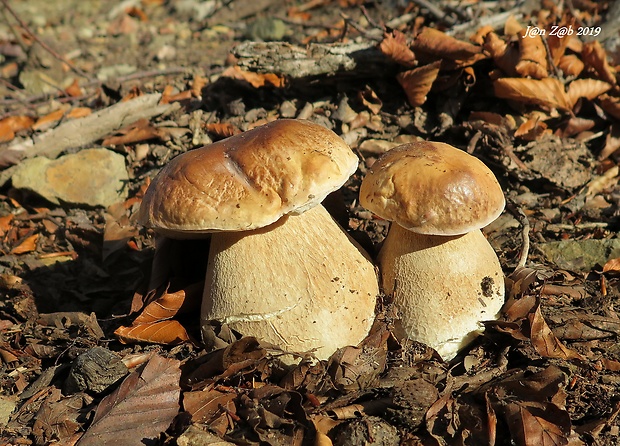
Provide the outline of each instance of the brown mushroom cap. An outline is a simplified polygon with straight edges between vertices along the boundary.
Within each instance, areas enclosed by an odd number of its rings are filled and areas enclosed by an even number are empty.
[[[416,233],[434,235],[460,235],[484,227],[497,218],[504,209],[505,201],[501,188],[492,172],[478,159],[445,143],[419,141],[402,145],[383,154],[372,166],[362,183],[360,190],[360,203],[365,207],[381,217],[394,222],[407,229]]]
[[[249,230],[267,226],[286,214],[298,214],[320,203],[328,194],[342,186],[357,168],[358,159],[343,140],[330,130],[308,121],[282,119],[176,157],[161,170],[149,187],[141,204],[139,219],[141,223],[171,237],[189,233]]]

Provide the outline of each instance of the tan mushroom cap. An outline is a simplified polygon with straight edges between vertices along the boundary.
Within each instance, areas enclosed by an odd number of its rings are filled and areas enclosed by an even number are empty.
[[[149,186],[141,205],[139,219],[141,223],[171,237],[189,233],[250,230],[267,226],[286,214],[299,214],[321,202],[329,193],[341,187],[357,168],[358,159],[345,142],[330,130],[309,121],[282,119],[178,156],[164,167]]]
[[[401,145],[383,154],[372,166],[363,181],[360,190],[360,204],[381,217],[394,222],[407,229],[416,233],[434,235],[459,235],[484,227],[496,219],[504,209],[505,199],[501,188],[495,177],[488,167],[478,159],[445,143],[420,141]]]

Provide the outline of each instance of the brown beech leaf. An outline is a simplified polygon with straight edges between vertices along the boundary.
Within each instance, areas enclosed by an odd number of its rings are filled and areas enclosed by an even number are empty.
[[[576,77],[581,74],[581,73],[585,67],[584,63],[581,60],[577,55],[571,54],[560,57],[558,64],[558,68],[561,69],[565,76],[572,76]]]
[[[127,144],[144,141],[152,139],[159,139],[164,140],[168,139],[168,135],[164,129],[158,128],[151,124],[148,119],[140,119],[131,125],[120,130],[118,136],[111,136],[104,139],[102,144],[105,146]]]
[[[620,98],[611,96],[604,94],[606,95],[601,95],[598,99],[599,104],[603,110],[614,118],[620,121]]]
[[[579,98],[583,97],[589,100],[594,99],[611,89],[612,85],[603,81],[592,79],[576,79],[568,85],[568,90],[567,92],[571,105],[574,106]]]
[[[173,318],[179,313],[187,313],[198,309],[200,305],[204,283],[199,282],[190,285],[182,289],[175,292],[166,292],[156,300],[148,304],[136,318],[132,325],[137,325],[151,323]]]
[[[223,436],[229,428],[233,427],[233,422],[231,415],[236,415],[236,407],[233,400],[238,396],[233,392],[224,392],[214,389],[201,391],[191,391],[183,393],[183,404],[184,410],[190,414],[194,423],[200,423],[208,426],[212,430]]]
[[[502,78],[494,81],[493,83],[495,94],[498,97],[528,104],[532,104],[545,106],[567,110],[571,110],[570,101],[562,84],[558,79],[552,78],[547,78],[539,80],[535,79],[507,78]]]
[[[595,40],[583,45],[583,49],[581,53],[582,58],[585,64],[591,66],[602,80],[611,84],[616,85],[616,74],[614,69],[608,63],[605,49],[601,45],[599,41]]]
[[[92,109],[87,107],[75,107],[70,110],[66,115],[66,117],[72,119],[80,118],[91,115],[92,113]]]
[[[431,89],[433,83],[437,77],[441,63],[440,60],[436,62],[403,72],[397,74],[397,79],[404,90],[410,105],[414,107],[420,106],[426,102],[427,96]]]
[[[514,135],[528,141],[532,141],[536,140],[541,137],[543,133],[547,130],[547,124],[541,120],[537,117],[532,117],[534,118],[530,118],[519,126],[515,131]]]
[[[370,87],[366,86],[364,90],[361,90],[358,94],[360,99],[364,106],[370,110],[374,114],[378,114],[381,110],[383,104],[377,95]]]
[[[536,444],[542,446],[559,446],[568,444],[568,435],[570,435],[570,428],[567,433],[560,424],[551,421],[549,416],[544,410],[532,404],[527,404],[519,402],[509,402],[505,409],[507,421],[511,431],[512,437],[516,444],[524,446]]]
[[[490,55],[497,66],[507,75],[513,77],[519,76],[515,68],[520,59],[520,53],[518,47],[511,43],[506,42],[494,32],[491,32],[486,35],[484,42],[483,47]]]
[[[616,272],[616,273],[620,272],[620,258],[615,258],[608,260],[603,267],[603,272]]]
[[[28,237],[23,240],[16,246],[11,249],[10,253],[17,255],[26,253],[31,252],[36,250],[36,245],[39,235],[40,234],[34,234]]]
[[[386,33],[382,41],[380,42],[379,47],[380,51],[389,59],[394,62],[407,67],[413,67],[415,64],[415,55],[408,45],[404,34],[398,30],[394,30],[390,33]]]
[[[8,141],[14,138],[16,132],[27,129],[31,128],[34,123],[34,119],[28,116],[22,115],[17,116],[11,116],[0,120],[0,142]]]
[[[457,60],[468,59],[480,53],[482,49],[481,47],[468,42],[459,40],[444,33],[436,29],[428,27],[424,27],[417,35],[412,44],[413,51],[419,50],[442,58],[446,58],[452,60]]]
[[[114,333],[122,343],[147,342],[168,345],[174,345],[189,341],[189,336],[184,328],[177,320],[165,320],[156,322],[134,325],[127,327],[122,326],[116,329]]]
[[[577,352],[567,347],[556,337],[547,324],[538,306],[535,311],[527,315],[530,322],[530,339],[535,350],[543,357],[565,359],[565,360],[576,359],[583,360],[584,358]]]
[[[163,432],[168,428],[179,410],[180,387],[179,382],[181,373],[179,360],[169,359],[155,354],[146,364],[126,377],[117,389],[101,401],[97,408],[91,425],[77,443],[78,446],[98,446],[104,444],[122,444],[128,446],[134,445],[139,446],[153,442]]]
[[[520,75],[524,77],[528,76],[537,79],[547,78],[548,74],[547,52],[540,35],[532,36],[526,36],[526,32],[523,28],[519,33],[520,60],[517,64],[515,68]]]
[[[285,82],[284,78],[272,73],[256,73],[242,70],[239,66],[233,66],[226,69],[220,76],[246,81],[255,88],[257,88],[269,85],[276,87],[283,87]]]

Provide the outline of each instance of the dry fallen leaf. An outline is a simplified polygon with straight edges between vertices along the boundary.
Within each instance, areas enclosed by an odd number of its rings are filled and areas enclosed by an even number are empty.
[[[579,57],[573,54],[569,54],[561,57],[557,67],[561,69],[565,76],[572,76],[577,77],[583,70],[586,67]]]
[[[479,54],[482,50],[481,47],[465,41],[462,41],[450,36],[439,30],[425,26],[417,35],[412,44],[413,51],[419,50],[432,55],[453,60],[459,60],[468,59]]]
[[[208,123],[204,126],[206,131],[220,138],[227,138],[236,134],[241,133],[241,130],[236,127],[230,123]]]
[[[441,63],[439,61],[403,72],[397,74],[397,79],[404,90],[410,105],[416,107],[425,103],[433,83],[437,77]]]
[[[63,117],[65,113],[65,109],[58,109],[38,119],[31,127],[35,130],[44,130],[49,128],[56,123]]]
[[[495,94],[498,97],[528,104],[532,104],[545,106],[567,110],[571,110],[570,100],[564,89],[563,85],[558,79],[552,78],[547,78],[539,80],[533,79],[509,78],[502,78],[494,81],[493,83]]]
[[[567,92],[571,106],[574,107],[579,98],[583,97],[589,100],[595,99],[613,87],[609,83],[593,79],[576,79],[568,85],[568,90]]]
[[[605,94],[598,97],[599,104],[603,110],[614,118],[620,121],[620,98],[611,96]]]
[[[615,258],[608,260],[603,267],[603,272],[616,272],[616,273],[620,272],[620,258]]]
[[[34,119],[28,116],[22,115],[12,116],[0,120],[0,142],[4,142],[9,141],[15,137],[15,133],[23,130],[31,128],[34,122]]]
[[[189,336],[184,328],[177,320],[165,320],[150,323],[146,323],[127,327],[122,326],[116,329],[114,333],[122,343],[148,342],[167,345],[174,345],[189,341]]]
[[[16,246],[13,247],[10,252],[13,254],[18,255],[34,251],[36,250],[36,245],[39,235],[40,234],[33,234],[22,241]]]
[[[180,388],[179,383],[181,373],[178,360],[168,359],[155,354],[146,364],[126,377],[117,389],[101,401],[97,408],[91,425],[77,443],[78,446],[98,446],[104,444],[117,444],[142,446],[147,442],[151,442],[169,427],[172,421],[179,411]]]
[[[591,66],[602,80],[611,84],[616,85],[616,74],[614,69],[608,64],[606,52],[598,40],[597,40],[583,44],[583,49],[581,53],[582,58],[585,64]]]
[[[579,353],[567,347],[556,337],[547,324],[538,306],[534,312],[529,314],[528,319],[530,322],[530,336],[532,344],[535,349],[541,356],[551,358],[556,358],[568,360],[573,359],[584,359]]]
[[[520,53],[518,47],[511,43],[507,43],[494,32],[490,32],[485,37],[483,47],[490,55],[496,65],[507,75],[513,77],[519,76],[515,68],[520,59]]]
[[[245,81],[251,84],[255,88],[257,88],[269,85],[277,87],[283,87],[285,82],[283,78],[271,73],[256,73],[242,70],[239,66],[234,66],[226,69],[221,75],[222,76]]]
[[[397,30],[393,30],[392,33],[386,33],[379,46],[380,51],[389,59],[394,62],[407,67],[413,67],[415,64],[415,55],[408,45],[404,34]]]
[[[540,35],[532,36],[526,36],[526,32],[523,28],[519,33],[520,61],[516,64],[515,69],[519,75],[536,79],[542,79],[548,76],[547,52]]]

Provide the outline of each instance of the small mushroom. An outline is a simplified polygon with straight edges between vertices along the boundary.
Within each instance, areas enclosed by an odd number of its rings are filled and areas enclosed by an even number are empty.
[[[339,347],[359,343],[367,334],[373,321],[378,285],[374,267],[367,254],[335,221],[320,203],[330,193],[340,188],[358,167],[357,157],[335,133],[319,125],[300,120],[279,120],[179,156],[163,168],[147,190],[140,211],[140,221],[166,236],[178,238],[194,237],[212,233],[201,315],[204,336],[212,323],[225,323],[242,334],[255,336],[291,351],[315,350],[316,356],[324,360]]]
[[[480,229],[496,219],[504,209],[505,199],[500,186],[493,174],[480,160],[447,144],[432,142],[415,142],[399,146],[385,153],[372,166],[361,184],[359,203],[379,216],[393,222],[378,256],[384,293],[393,295],[393,302],[400,315],[395,325],[398,336],[422,342],[432,347],[446,360],[452,359],[457,353],[482,331],[481,321],[495,319],[504,302],[504,276],[497,256]]]

